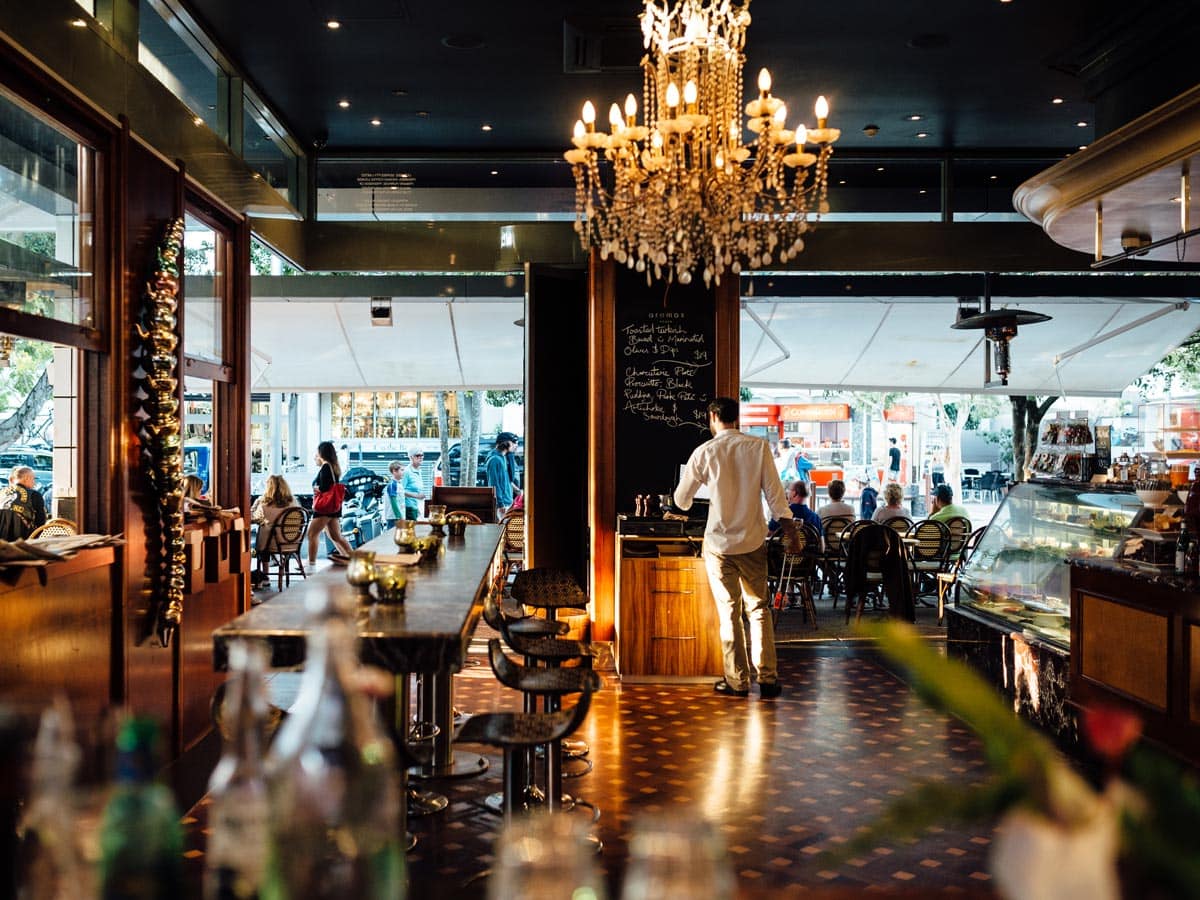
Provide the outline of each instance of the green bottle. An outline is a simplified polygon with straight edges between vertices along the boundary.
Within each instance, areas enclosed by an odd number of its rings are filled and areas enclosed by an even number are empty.
[[[105,808],[101,823],[100,848],[101,852],[100,895],[105,900],[173,900],[183,895],[182,860],[183,838],[180,820],[171,790],[155,781],[158,726],[152,719],[131,717],[122,724],[117,737],[117,774],[112,794]]]

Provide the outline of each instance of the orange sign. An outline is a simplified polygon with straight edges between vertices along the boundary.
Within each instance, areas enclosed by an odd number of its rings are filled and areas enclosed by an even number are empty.
[[[896,405],[883,411],[883,417],[885,421],[900,423],[915,423],[915,407],[910,405]]]
[[[739,408],[739,420],[742,425],[778,425],[780,406],[776,404],[766,404],[740,403]]]
[[[849,404],[793,404],[795,405],[781,405],[779,415],[781,420],[789,422],[814,422],[847,421],[851,418]]]

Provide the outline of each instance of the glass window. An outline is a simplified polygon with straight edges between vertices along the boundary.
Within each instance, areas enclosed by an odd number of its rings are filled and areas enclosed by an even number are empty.
[[[1047,158],[1022,160],[955,160],[952,165],[952,196],[954,221],[1026,221],[1025,217],[1013,207],[1013,194],[1018,186],[1060,160]]]
[[[184,254],[184,351],[186,356],[222,363],[224,298],[228,289],[229,261],[229,244],[224,235],[190,213],[185,219]]]
[[[297,168],[297,157],[285,140],[282,130],[274,125],[265,109],[250,92],[246,90],[244,94],[242,131],[243,147],[242,154],[245,161],[264,181],[284,198],[295,205],[296,201],[295,192]]]
[[[78,5],[90,15],[94,17],[95,13],[95,4],[94,0],[76,0],[77,5]]]
[[[937,160],[885,159],[840,159],[836,157],[830,161],[828,178],[831,213],[821,218],[830,221],[938,221],[941,217],[941,183],[942,163]]]
[[[24,312],[94,328],[92,257],[94,235],[95,153],[78,140],[42,119],[11,96],[0,91],[0,304]]]
[[[218,114],[220,70],[216,62],[199,41],[161,0],[139,0],[139,31],[138,62],[219,135],[224,133]]]
[[[197,475],[203,482],[205,495],[210,499],[215,499],[216,495],[212,481],[212,449],[215,420],[215,412],[213,398],[213,382],[192,377],[185,377],[183,432],[184,475]]]

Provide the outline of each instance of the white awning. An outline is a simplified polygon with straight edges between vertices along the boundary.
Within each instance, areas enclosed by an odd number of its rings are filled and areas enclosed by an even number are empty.
[[[252,307],[252,357],[254,391],[326,391],[356,389],[509,389],[523,386],[524,366],[523,300],[519,297],[393,298],[391,327],[372,325],[369,296],[350,297],[255,297]],[[749,387],[968,393],[984,391],[983,333],[953,330],[957,303],[948,297],[760,297],[744,299],[741,317],[741,382]],[[1173,305],[1164,299],[1038,297],[1012,302],[993,300],[993,306],[1027,309],[1051,315],[1052,321],[1021,328],[1011,345],[1012,370],[1006,394],[1117,395],[1200,326],[1200,303],[1169,313],[1095,344],[1055,365],[1055,357]]]
[[[955,298],[823,297],[749,298],[743,302],[740,337],[742,385],[753,387],[972,393],[984,391],[983,332],[953,330],[957,307]],[[1053,316],[1049,322],[1023,327],[1011,343],[1011,372],[1005,394],[1052,395],[1117,395],[1200,327],[1200,303],[1175,311],[1170,300],[1040,297],[1011,302],[993,301],[993,307],[1026,309]],[[1070,350],[1121,329],[1165,307],[1172,311],[1054,363]]]
[[[524,375],[524,332],[515,322],[525,314],[522,298],[418,299],[391,299],[392,326],[372,325],[370,297],[284,299],[258,296],[253,300],[251,329],[253,389],[257,391],[329,391],[359,389],[409,390],[450,389],[521,389]]]

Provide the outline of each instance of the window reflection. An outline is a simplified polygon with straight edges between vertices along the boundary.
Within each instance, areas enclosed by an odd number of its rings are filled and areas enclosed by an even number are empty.
[[[212,452],[215,418],[212,381],[186,376],[184,389],[183,450],[183,467],[185,475],[195,475],[203,481],[205,495],[210,499],[216,498],[213,482],[212,463]]]
[[[184,256],[184,352],[186,356],[221,363],[223,350],[222,328],[224,301],[227,288],[229,246],[225,236],[202,220],[190,214],[185,217]]]
[[[200,42],[160,0],[139,0],[139,29],[138,62],[200,118],[215,132],[223,134],[218,114],[219,67]]]
[[[0,155],[0,304],[23,312],[89,326],[94,326],[92,262],[94,187],[94,152],[23,106],[13,97],[0,91],[0,141],[6,148]]]
[[[280,128],[273,124],[263,105],[259,103],[251,93],[246,91],[243,100],[243,157],[252,170],[260,174],[266,184],[274,189],[286,200],[294,204],[297,166],[297,157],[288,145]]]

